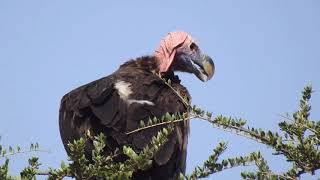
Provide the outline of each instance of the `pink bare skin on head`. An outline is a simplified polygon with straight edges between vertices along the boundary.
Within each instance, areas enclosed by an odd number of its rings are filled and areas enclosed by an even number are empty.
[[[155,52],[155,56],[158,62],[159,66],[159,72],[162,73],[166,72],[169,68],[176,54],[177,50],[177,48],[185,48],[190,46],[193,42],[193,41],[192,37],[185,32],[181,31],[177,31],[175,32],[171,32],[166,35],[160,42],[159,46],[156,48]]]
[[[159,45],[156,49],[154,55],[158,65],[157,69],[159,74],[164,74],[169,71],[177,71],[189,73],[192,73],[202,81],[205,82],[211,79],[214,73],[215,69],[214,64],[210,56],[203,54],[198,46],[194,41],[190,35],[185,32],[181,31],[178,31],[169,33],[161,40]]]

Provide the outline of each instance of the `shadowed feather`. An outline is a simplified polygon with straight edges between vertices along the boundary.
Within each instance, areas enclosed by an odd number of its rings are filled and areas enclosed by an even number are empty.
[[[68,93],[62,98],[61,103],[59,121],[61,137],[65,147],[68,153],[67,143],[83,136],[89,130],[91,135],[97,135],[102,132],[107,136],[107,145],[105,150],[106,156],[117,148],[121,148],[124,145],[129,145],[137,152],[141,151],[150,141],[153,136],[162,128],[160,127],[153,128],[129,135],[124,133],[138,128],[140,120],[147,122],[148,118],[161,117],[167,112],[172,113],[182,113],[187,112],[187,109],[179,98],[159,77],[152,73],[156,69],[157,65],[154,57],[148,56],[132,60],[120,66],[118,70],[110,75],[80,87]],[[169,137],[168,141],[155,156],[152,167],[146,171],[141,171],[133,173],[133,179],[174,179],[180,172],[184,173],[185,169],[187,137],[188,135],[189,123],[177,123],[174,131]],[[173,87],[190,98],[186,88],[181,85],[178,77],[173,74],[173,72],[168,72],[165,78],[170,78]],[[92,150],[92,143],[88,139],[86,150],[86,154],[89,158]],[[124,161],[126,158],[120,158],[115,161]]]

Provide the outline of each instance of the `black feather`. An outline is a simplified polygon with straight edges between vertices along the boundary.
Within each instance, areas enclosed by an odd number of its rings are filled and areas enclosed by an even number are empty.
[[[68,153],[67,143],[83,136],[88,129],[92,135],[96,135],[102,132],[107,136],[107,146],[105,152],[107,154],[124,145],[129,144],[138,152],[150,143],[151,138],[162,128],[160,127],[149,129],[129,135],[124,134],[127,132],[138,128],[140,120],[144,120],[147,124],[148,119],[155,117],[161,118],[166,112],[173,113],[182,113],[187,112],[187,109],[177,95],[157,76],[152,73],[155,69],[156,65],[154,57],[143,57],[136,60],[132,60],[120,66],[118,70],[111,75],[82,86],[68,93],[62,98],[59,117],[59,122],[61,137],[65,147]],[[155,155],[152,167],[146,171],[138,171],[133,174],[133,179],[174,179],[180,172],[184,173],[185,169],[187,136],[188,137],[189,123],[176,123],[175,131],[170,135],[167,143],[160,149],[159,153]],[[131,84],[132,93],[129,99],[152,101],[154,105],[134,103],[128,104],[125,100],[121,99],[117,91],[114,86],[119,81],[123,81]],[[172,85],[190,99],[188,92],[180,83],[180,79],[171,72],[164,76],[171,79]],[[86,154],[89,158],[93,146],[89,144],[86,148]],[[123,158],[117,161],[124,160]]]

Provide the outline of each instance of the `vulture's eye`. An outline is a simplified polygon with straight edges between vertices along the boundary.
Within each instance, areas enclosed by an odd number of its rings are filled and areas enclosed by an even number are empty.
[[[192,51],[196,51],[198,48],[198,47],[195,43],[191,43],[190,48]]]

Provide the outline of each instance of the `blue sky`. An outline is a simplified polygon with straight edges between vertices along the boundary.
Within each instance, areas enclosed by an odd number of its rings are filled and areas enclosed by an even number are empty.
[[[213,57],[216,67],[216,76],[207,83],[202,83],[193,75],[181,74],[182,83],[187,87],[192,97],[193,104],[200,106],[216,115],[220,114],[247,119],[249,125],[277,131],[277,123],[282,120],[279,114],[292,113],[297,108],[301,89],[307,84],[311,84],[315,91],[311,102],[313,106],[311,118],[319,120],[320,114],[320,2],[316,0],[299,1],[295,0],[280,1],[276,0],[262,1],[247,0],[239,1],[226,0],[222,1],[172,1],[166,0],[155,2],[141,0],[137,1],[34,1],[0,0],[0,102],[1,124],[0,129],[1,145],[19,145],[26,148],[32,142],[38,142],[43,149],[49,149],[51,153],[38,153],[44,166],[57,167],[61,160],[66,160],[66,154],[60,139],[58,127],[58,110],[61,97],[72,89],[112,73],[124,62],[129,59],[152,53],[162,37],[168,32],[179,29],[190,33],[196,40],[203,51]],[[227,141],[229,148],[222,157],[237,156],[260,150],[269,162],[272,169],[278,172],[285,171],[288,166],[281,157],[275,157],[271,155],[273,151],[250,140],[212,128],[206,122],[192,121],[191,133],[188,148],[187,171],[189,172],[206,159],[215,145],[220,141]],[[226,171],[214,175],[209,178],[217,178],[240,179],[240,170],[253,170],[253,166]],[[12,158],[10,172],[16,173],[26,164],[28,155],[19,155]],[[305,180],[312,177],[304,176]]]

